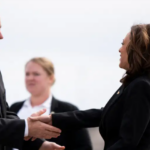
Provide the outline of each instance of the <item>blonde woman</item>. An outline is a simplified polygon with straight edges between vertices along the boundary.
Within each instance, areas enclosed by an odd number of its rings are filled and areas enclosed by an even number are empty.
[[[10,109],[18,114],[18,116],[22,119],[28,118],[30,115],[44,108],[48,109],[46,113],[47,115],[53,112],[57,113],[64,112],[78,110],[77,107],[69,103],[61,101],[57,99],[52,95],[51,90],[52,85],[55,83],[55,79],[54,68],[53,63],[49,60],[45,58],[41,57],[37,57],[39,58],[34,58],[30,60],[26,63],[25,70],[25,82],[27,91],[31,94],[30,97],[23,101],[13,104]],[[92,150],[91,143],[89,136],[89,135],[86,129],[81,129],[83,130],[68,132],[62,132],[60,136],[57,138],[49,140],[65,146],[66,150]]]

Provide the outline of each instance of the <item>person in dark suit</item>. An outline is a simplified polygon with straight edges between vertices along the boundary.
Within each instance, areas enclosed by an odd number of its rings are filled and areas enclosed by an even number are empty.
[[[10,108],[10,110],[16,113],[19,117],[23,119],[27,118],[33,113],[40,110],[41,109],[46,108],[47,110],[46,114],[53,113],[57,113],[71,111],[78,110],[78,108],[72,104],[71,104],[67,102],[61,101],[53,97],[51,91],[51,86],[54,84],[55,80],[54,71],[54,67],[51,61],[45,58],[41,57],[37,57],[32,59],[28,61],[25,67],[25,79],[26,87],[28,91],[31,95],[30,97],[23,101],[14,103]],[[69,132],[62,132],[60,136],[57,139],[53,138],[48,141],[54,142],[58,144],[63,145],[65,146],[66,150],[92,150],[92,148],[90,138],[88,133],[86,129],[81,129],[81,130]]]
[[[51,150],[58,149],[60,150],[65,148],[53,143],[49,142],[45,142],[44,140],[37,139],[33,142],[29,141],[24,141],[24,138],[27,139],[31,137],[36,138],[47,138],[58,137],[60,134],[60,130],[58,129],[38,121],[33,121],[29,118],[23,119],[19,119],[17,115],[9,110],[9,108],[6,101],[6,97],[5,90],[1,73],[0,71],[0,150],[5,150],[7,145],[8,146],[19,148],[26,150],[34,150],[35,148],[41,150]],[[1,20],[0,22],[0,39],[4,39],[3,38],[1,31]],[[39,115],[40,115],[44,112],[40,111],[36,114],[35,112],[34,116]],[[30,148],[28,147],[29,145],[30,147]]]
[[[122,85],[114,94],[108,102],[104,108],[98,109],[92,109],[84,111],[76,111],[64,113],[59,113],[48,116],[32,117],[33,120],[39,120],[57,127],[63,130],[62,132],[75,130],[88,127],[99,127],[99,130],[103,138],[105,143],[104,150],[150,150],[150,24],[139,24],[131,27],[131,31],[127,35],[123,41],[122,46],[119,51],[121,56],[120,61],[120,67],[126,70],[125,75],[121,78]]]

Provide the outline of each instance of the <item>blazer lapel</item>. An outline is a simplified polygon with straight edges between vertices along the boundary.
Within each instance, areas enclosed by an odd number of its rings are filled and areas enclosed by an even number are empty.
[[[3,95],[0,94],[0,117],[4,118],[5,116],[5,112],[6,112],[4,103],[3,99]]]
[[[106,105],[103,110],[102,119],[104,118],[110,108],[119,98],[122,94],[124,89],[124,88],[123,84],[114,94],[111,98]]]
[[[6,99],[5,92],[4,92],[1,97],[1,112],[3,117],[5,118],[6,116],[6,110],[7,112],[6,107]],[[8,107],[8,106],[7,105],[7,107]]]
[[[6,116],[6,98],[5,93],[6,95],[4,85],[1,73],[0,71],[0,108],[1,116],[4,117]]]
[[[53,96],[52,98],[51,107],[50,112],[53,113],[57,112],[58,105],[57,101]]]

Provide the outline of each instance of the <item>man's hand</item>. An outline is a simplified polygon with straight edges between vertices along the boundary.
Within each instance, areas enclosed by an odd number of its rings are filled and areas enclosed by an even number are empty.
[[[28,137],[25,138],[25,140],[27,140],[31,137],[33,137],[33,139],[37,138],[41,138],[48,139],[55,138],[59,136],[60,136],[61,130],[57,128],[52,126],[40,121],[36,120],[34,120],[29,117],[27,120],[28,122],[29,133]],[[37,116],[39,116],[43,114],[44,112],[45,114],[46,109],[44,109],[40,111],[31,115],[32,117]]]
[[[34,121],[39,121],[47,124],[52,125],[52,115],[45,115],[41,116],[31,116],[30,119]]]
[[[32,114],[31,117],[35,117],[40,116],[46,112],[46,109],[43,109],[37,112]],[[29,136],[23,138],[25,139],[23,140],[27,141],[32,138],[32,142],[33,141],[37,138],[33,138]]]
[[[61,146],[55,143],[51,142],[45,141],[42,145],[39,150],[63,150],[66,148],[63,146]]]
[[[47,124],[40,121],[36,121],[31,119],[32,118],[28,118],[27,120],[28,122],[29,132],[29,136],[31,137],[42,138],[46,139],[57,138],[59,135],[60,137],[61,130],[57,128]]]

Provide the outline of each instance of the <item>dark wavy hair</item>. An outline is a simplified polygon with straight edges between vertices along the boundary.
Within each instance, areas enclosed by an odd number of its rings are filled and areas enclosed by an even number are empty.
[[[145,74],[150,75],[150,24],[138,24],[140,25],[135,25],[131,27],[130,36],[130,41],[127,47],[128,59],[129,66],[129,70],[127,70],[125,74],[121,80],[120,81],[124,84],[126,84],[133,80],[134,78],[143,74]]]

